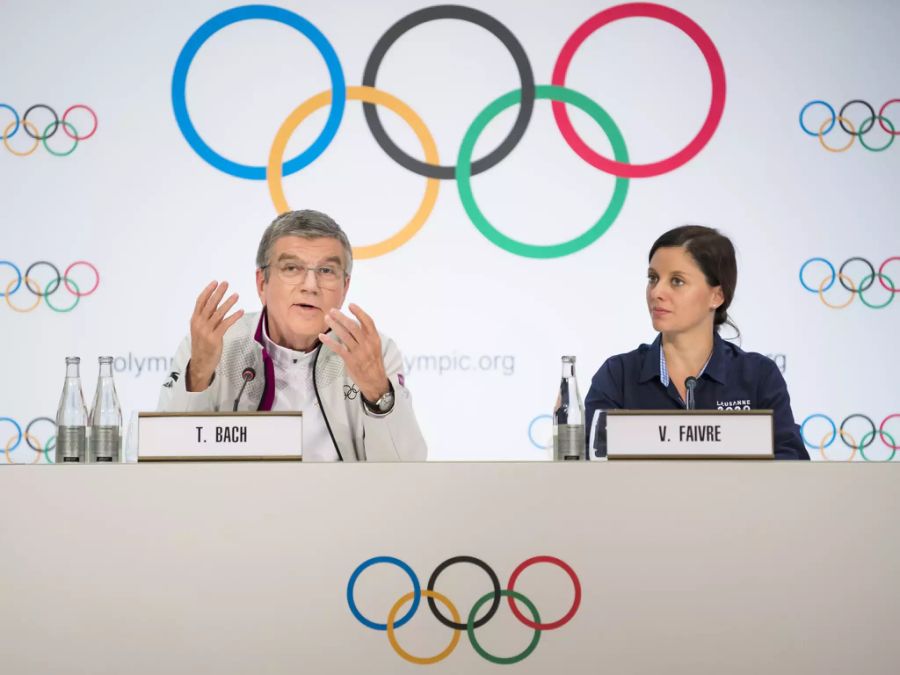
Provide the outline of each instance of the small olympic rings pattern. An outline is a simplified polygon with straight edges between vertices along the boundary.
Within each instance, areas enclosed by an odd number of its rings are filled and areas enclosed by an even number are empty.
[[[202,160],[226,174],[249,180],[265,180],[276,212],[290,210],[282,179],[307,167],[326,150],[338,132],[348,100],[361,101],[367,126],[379,146],[394,162],[425,179],[425,191],[415,214],[393,234],[378,243],[353,248],[355,258],[369,258],[385,255],[405,244],[421,230],[435,207],[441,180],[455,180],[462,205],[471,222],[488,241],[511,254],[532,258],[556,258],[572,254],[596,242],[613,225],[624,205],[630,179],[658,176],[677,169],[697,155],[712,138],[725,108],[726,86],[724,67],[715,44],[697,23],[682,13],[662,5],[642,2],[622,4],[599,12],[582,23],[566,41],[557,58],[550,85],[537,85],[528,55],[514,34],[500,21],[480,10],[460,5],[434,5],[410,13],[396,22],[378,39],[364,66],[361,86],[347,86],[338,54],[323,33],[307,19],[283,8],[261,5],[239,6],[217,14],[201,25],[187,40],[177,59],[172,78],[171,95],[175,119],[186,141]],[[607,112],[597,103],[566,85],[566,76],[574,55],[588,37],[609,23],[635,17],[656,19],[680,29],[697,45],[708,67],[712,85],[711,101],[703,125],[695,137],[673,156],[647,164],[631,164],[623,135]],[[331,88],[304,101],[289,114],[276,133],[265,166],[238,164],[215,151],[200,137],[189,114],[186,99],[187,74],[199,49],[218,31],[245,20],[269,20],[291,27],[311,42],[326,63]],[[466,131],[454,165],[441,165],[433,136],[423,120],[410,106],[377,86],[378,73],[388,50],[411,29],[435,20],[457,20],[474,24],[496,37],[511,56],[517,70],[519,88],[498,97],[480,113]],[[505,159],[525,136],[536,101],[549,101],[560,134],[575,153],[593,167],[616,178],[610,203],[600,218],[583,233],[567,241],[544,246],[513,240],[487,219],[476,202],[471,183],[472,177],[487,171]],[[379,106],[393,111],[410,126],[422,147],[424,162],[405,153],[388,135],[377,112]],[[589,147],[572,126],[566,106],[574,106],[593,118],[609,139],[614,158],[604,157]],[[513,127],[497,147],[478,159],[471,157],[478,138],[494,118],[510,107],[517,107]],[[328,106],[328,115],[324,127],[308,148],[288,159],[283,156],[294,132],[313,112]]]
[[[458,644],[462,631],[466,632],[473,649],[483,658],[491,663],[508,665],[520,662],[529,656],[537,646],[543,631],[555,630],[565,625],[575,616],[581,603],[582,591],[579,578],[570,565],[556,557],[544,555],[532,557],[519,564],[510,576],[505,589],[501,589],[499,577],[486,562],[473,556],[461,555],[447,559],[434,569],[424,590],[411,567],[400,559],[389,556],[375,556],[361,563],[350,576],[346,592],[347,603],[352,614],[360,623],[371,629],[385,632],[394,651],[406,661],[421,665],[428,665],[442,661],[452,653]],[[538,564],[549,564],[558,567],[569,577],[574,590],[574,597],[570,608],[559,618],[548,622],[543,620],[533,602],[515,588],[518,578],[527,568]],[[410,578],[413,590],[399,598],[386,614],[386,623],[379,623],[363,615],[357,607],[354,592],[361,575],[369,568],[377,564],[395,565]],[[422,597],[426,598],[430,612],[442,624],[453,631],[451,639],[446,648],[436,655],[424,657],[411,654],[400,645],[395,631],[410,621],[419,609]],[[492,620],[499,608],[504,596],[510,609],[518,621],[533,631],[532,639],[524,651],[512,656],[497,656],[487,651],[478,641],[475,631]],[[482,570],[488,577],[491,589],[475,601],[466,618],[461,617],[459,611],[450,599],[435,590],[437,580],[446,569],[456,564],[471,564]],[[476,619],[481,608],[490,601],[489,607],[481,618]],[[519,601],[526,607],[531,618],[525,617],[518,605]],[[411,603],[409,609],[398,619],[398,614],[407,603]],[[438,602],[451,614],[449,619],[438,607]]]
[[[96,266],[91,262],[79,260],[68,265],[61,274],[57,265],[45,260],[36,261],[30,264],[23,273],[19,266],[8,260],[0,260],[0,295],[11,309],[19,313],[28,313],[35,310],[42,301],[51,309],[58,313],[68,313],[78,305],[81,299],[94,293],[100,285],[100,275]],[[94,278],[91,282],[80,285],[70,276],[74,269],[80,267],[87,268]],[[44,287],[31,273],[38,267],[50,268],[53,275]],[[51,300],[55,293],[64,288],[72,299],[64,305],[56,299]],[[13,296],[21,291],[30,293],[34,300],[29,301],[13,300]],[[11,270],[13,273],[7,282],[3,269]]]
[[[80,103],[69,106],[60,117],[56,110],[47,104],[40,103],[29,106],[21,116],[14,107],[6,103],[0,103],[0,116],[6,113],[12,115],[12,121],[7,122],[0,117],[0,138],[7,151],[19,157],[31,156],[41,143],[49,154],[58,157],[64,157],[72,154],[81,142],[94,136],[98,128],[98,116],[92,108],[84,104]],[[89,118],[91,122],[79,131],[68,117],[76,112],[85,119]],[[53,117],[49,123],[29,121],[30,114],[33,118],[38,111],[42,111],[44,118]],[[55,148],[49,142],[52,137],[62,138],[67,136],[69,141],[61,144],[54,140]],[[29,139],[19,143],[10,142],[21,130],[20,138]],[[61,128],[63,134],[56,136]]]
[[[857,139],[865,149],[871,152],[881,152],[888,149],[900,133],[900,125],[896,125],[887,115],[888,108],[895,105],[900,106],[900,98],[893,98],[882,104],[877,113],[870,103],[861,99],[855,99],[847,102],[836,112],[834,107],[826,101],[818,99],[807,102],[801,109],[799,115],[799,123],[802,130],[807,135],[818,138],[820,145],[827,151],[833,153],[847,152]],[[835,127],[839,126],[849,139],[842,145],[829,145],[825,138]],[[876,120],[881,134],[888,139],[879,145],[874,145],[866,140],[866,136],[876,129]],[[849,110],[852,107],[864,109],[862,121],[856,126],[849,117]],[[812,116],[813,110],[828,114],[818,116],[811,128],[807,123]]]
[[[38,463],[43,459],[48,463],[55,463],[54,454],[57,430],[55,420],[49,417],[36,417],[23,426],[16,420],[10,417],[0,416],[0,428],[11,427],[12,431],[10,436],[4,440],[4,436],[0,433],[0,441],[2,445],[4,462],[9,464]],[[30,458],[25,451],[28,447],[34,454]]]
[[[847,415],[838,425],[830,416],[820,413],[816,413],[807,416],[800,425],[801,438],[806,446],[812,450],[818,450],[822,459],[828,461],[852,461],[858,453],[864,461],[892,461],[900,447],[900,413],[888,414],[877,427],[872,417],[859,413]],[[850,452],[845,456],[835,457],[833,450],[827,451],[838,439]],[[874,457],[871,448],[867,451],[878,438],[886,449],[879,453],[878,458]],[[893,434],[888,429],[890,420],[895,420]]]
[[[893,280],[900,280],[900,256],[891,256],[884,260],[877,269],[867,258],[855,256],[847,259],[837,268],[827,259],[820,257],[809,258],[801,266],[799,272],[799,282],[806,291],[818,295],[822,303],[832,309],[843,309],[849,306],[857,296],[864,305],[872,309],[883,309],[892,303],[895,296],[900,290]],[[827,273],[818,281],[810,282],[807,270],[813,264],[819,269],[827,267]],[[826,293],[835,286],[836,280],[848,295],[845,299],[838,300],[831,297],[826,297]],[[848,273],[851,265],[857,269],[862,268],[863,272],[857,275],[858,282]],[[886,269],[893,264],[898,268],[893,277],[888,275]],[[886,298],[880,301],[874,300],[871,296],[878,292]],[[843,293],[836,288],[834,292]]]

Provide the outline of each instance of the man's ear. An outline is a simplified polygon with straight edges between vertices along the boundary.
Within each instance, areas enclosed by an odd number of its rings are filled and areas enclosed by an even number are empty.
[[[261,303],[265,308],[265,297],[264,288],[266,283],[265,276],[265,272],[263,269],[257,268],[256,273],[256,289]]]

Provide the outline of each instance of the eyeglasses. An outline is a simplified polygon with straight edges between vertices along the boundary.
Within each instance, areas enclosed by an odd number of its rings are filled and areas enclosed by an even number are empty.
[[[275,270],[281,280],[288,284],[297,284],[305,281],[309,272],[314,272],[317,283],[321,288],[332,289],[339,287],[343,280],[344,274],[343,270],[339,265],[327,264],[311,267],[299,262],[287,260],[271,265],[266,265],[260,268],[264,270],[271,268]]]

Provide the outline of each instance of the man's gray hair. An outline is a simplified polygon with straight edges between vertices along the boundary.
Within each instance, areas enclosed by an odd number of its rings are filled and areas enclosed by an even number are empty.
[[[286,236],[296,236],[308,239],[323,238],[333,238],[340,242],[344,250],[344,262],[345,274],[349,276],[353,268],[352,249],[346,234],[336,222],[326,214],[313,210],[290,211],[279,215],[266,229],[260,241],[256,258],[256,268],[264,269],[265,279],[269,279],[269,265],[273,247],[277,239]]]

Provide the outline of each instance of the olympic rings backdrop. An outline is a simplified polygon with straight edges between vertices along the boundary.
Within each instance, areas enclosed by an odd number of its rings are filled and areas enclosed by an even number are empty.
[[[789,384],[795,416],[812,457],[826,461],[898,461],[900,374],[895,345],[900,319],[900,224],[896,184],[900,171],[900,93],[895,72],[900,50],[890,28],[900,23],[900,5],[869,1],[879,20],[872,22],[858,6],[831,4],[813,11],[801,0],[779,3],[778,10],[735,1],[689,0],[655,3],[478,1],[467,5],[432,5],[404,0],[246,4],[216,0],[165,4],[152,13],[136,1],[93,2],[66,13],[47,0],[7,6],[4,21],[17,29],[0,45],[5,70],[0,89],[0,214],[0,329],[4,338],[0,431],[1,463],[48,462],[55,442],[53,424],[67,355],[81,355],[84,398],[92,399],[99,355],[111,355],[125,414],[153,408],[199,291],[212,279],[227,280],[241,294],[240,307],[255,312],[254,257],[261,231],[280,211],[310,207],[330,213],[347,229],[357,260],[349,294],[401,348],[417,413],[434,459],[546,459],[562,354],[574,354],[582,396],[603,360],[654,339],[645,305],[646,253],[664,230],[687,222],[716,226],[732,237],[739,254],[739,283],[732,309],[744,348],[773,357]]]

